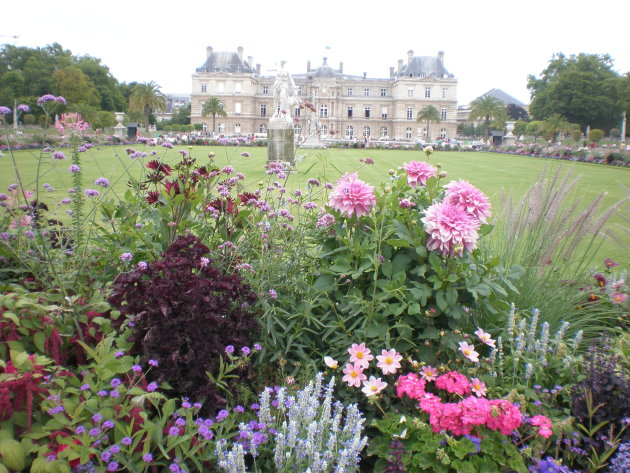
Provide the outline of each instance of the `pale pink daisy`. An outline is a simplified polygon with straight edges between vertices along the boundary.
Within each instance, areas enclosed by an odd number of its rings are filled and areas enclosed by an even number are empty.
[[[350,349],[347,350],[350,355],[350,363],[356,363],[364,369],[368,368],[370,361],[374,359],[370,349],[366,347],[364,343],[359,344],[353,344]]]
[[[437,174],[437,169],[425,162],[411,161],[411,162],[403,164],[403,168],[407,173],[407,182],[411,187],[416,188],[419,186],[424,186],[429,178],[433,177]]]
[[[474,345],[469,344],[466,342],[460,342],[459,345],[461,353],[468,359],[471,361],[475,362],[479,362],[479,353],[475,351],[474,346]]]
[[[483,343],[491,347],[495,348],[495,340],[491,338],[491,335],[483,330],[483,329],[479,328],[478,330],[474,332]]]
[[[445,257],[461,256],[464,250],[471,252],[476,248],[476,244],[478,237],[477,231],[480,226],[480,222],[460,208],[446,202],[434,204],[427,209],[425,215],[421,220],[425,224],[425,229],[429,235],[427,242],[427,248],[431,251],[437,250]]]
[[[394,374],[397,370],[401,368],[400,360],[401,362],[402,357],[395,349],[387,350],[383,349],[382,354],[377,356],[376,359],[378,360],[377,367],[381,369],[384,375],[390,374]]]
[[[470,387],[472,392],[476,394],[479,397],[485,397],[487,390],[486,384],[482,382],[477,378],[472,378],[471,381]]]
[[[362,366],[356,363],[348,363],[343,371],[344,375],[342,381],[346,382],[349,386],[360,387],[362,381],[366,379],[367,377],[363,372]]]
[[[325,358],[324,356],[324,361],[327,367],[328,367],[332,369],[337,369],[339,365],[338,366],[338,361],[332,358],[333,357],[326,356]]]
[[[382,381],[381,378],[376,378],[372,375],[367,381],[363,381],[363,385],[362,392],[366,394],[367,397],[379,394],[387,385],[387,383]]]
[[[427,381],[434,381],[437,377],[437,369],[430,366],[425,366],[421,369],[420,375]]]
[[[490,202],[485,194],[467,181],[461,180],[459,181],[452,181],[448,184],[444,186],[446,190],[446,195],[444,201],[457,206],[461,208],[468,213],[472,215],[483,223],[486,223],[486,219],[491,215],[490,208]]]
[[[624,294],[620,292],[616,292],[611,296],[611,300],[613,304],[622,304],[627,300],[628,296],[627,294]]]
[[[367,214],[376,203],[376,199],[373,191],[373,187],[358,179],[357,173],[346,173],[343,177],[339,179],[336,186],[330,196],[329,205],[349,217],[355,215],[358,217]]]

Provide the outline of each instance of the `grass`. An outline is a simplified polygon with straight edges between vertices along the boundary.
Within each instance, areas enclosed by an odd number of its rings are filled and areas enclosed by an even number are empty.
[[[602,208],[608,208],[628,195],[630,186],[630,169],[482,152],[437,152],[428,160],[434,165],[440,164],[448,174],[447,179],[465,179],[484,191],[492,201],[496,219],[502,216],[497,214],[503,191],[511,192],[516,202],[536,180],[543,170],[551,174],[560,168],[561,172],[570,171],[578,180],[571,199],[583,199],[577,208],[584,208],[603,192]],[[308,178],[313,177],[334,183],[342,173],[358,171],[360,178],[376,186],[388,181],[388,170],[394,169],[411,160],[426,160],[422,152],[397,150],[330,149],[326,150],[298,150],[297,155],[304,155],[298,165],[297,172],[289,178],[288,188],[302,188]],[[92,184],[99,177],[107,177],[112,185],[107,191],[108,197],[120,199],[126,190],[129,177],[140,175],[143,160],[130,160],[122,147],[95,147],[82,155],[81,165],[85,187],[103,190]],[[67,189],[71,187],[70,160],[53,160],[47,157],[42,160],[39,182],[36,179],[40,151],[15,151],[14,156],[26,188],[32,190],[39,186],[41,200],[55,204],[67,195]],[[147,149],[154,150],[168,163],[176,163],[181,156],[178,151],[185,148],[199,163],[207,162],[209,152],[216,152],[216,166],[230,165],[247,176],[246,183],[253,187],[265,176],[263,167],[267,156],[267,148],[198,147],[178,147],[170,151],[160,147]],[[630,253],[625,245],[630,241],[615,241],[608,239],[595,255],[595,262],[608,257],[630,267]],[[16,181],[10,153],[0,158],[0,191],[4,192],[8,185]],[[609,221],[610,226],[620,235],[630,213],[627,205],[614,212]],[[370,157],[376,162],[373,166],[364,166],[359,159]],[[55,190],[49,192],[42,189],[44,183],[50,184]],[[62,218],[64,206],[58,206],[58,213]],[[244,157],[240,154],[244,149],[252,156]],[[134,147],[141,151],[142,144]]]

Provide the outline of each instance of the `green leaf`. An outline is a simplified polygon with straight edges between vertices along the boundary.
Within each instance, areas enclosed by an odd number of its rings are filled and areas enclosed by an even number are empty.
[[[25,453],[21,444],[17,441],[13,439],[4,439],[0,441],[0,455],[2,458],[2,463],[11,470],[20,471],[24,469],[25,465]]]
[[[445,294],[444,291],[440,290],[436,292],[436,302],[439,308],[443,311],[447,310],[448,304],[445,298]]]
[[[31,464],[30,473],[46,473],[46,469],[47,463],[46,459],[41,457],[37,457],[39,458],[35,458]]]
[[[44,333],[40,331],[36,332],[33,337],[34,343],[36,347],[41,353],[45,353],[45,343],[46,337]]]
[[[392,247],[399,248],[403,248],[412,247],[411,243],[407,240],[403,239],[389,239],[384,241],[386,242],[384,243],[391,245]]]
[[[12,321],[15,325],[19,327],[20,326],[20,322],[18,317],[17,316],[17,315],[12,312],[8,311],[7,311],[2,314],[4,318],[6,318]]]

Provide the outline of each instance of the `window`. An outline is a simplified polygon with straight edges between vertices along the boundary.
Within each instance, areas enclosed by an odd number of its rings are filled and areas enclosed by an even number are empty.
[[[414,93],[414,89],[411,87],[409,87],[408,90],[408,97],[413,97]]]
[[[235,113],[236,115],[240,115],[242,110],[242,104],[240,102],[236,102],[235,105]]]
[[[326,104],[321,104],[320,107],[320,117],[325,118],[323,117],[328,117],[328,108]]]
[[[240,123],[236,123],[234,128],[235,134],[240,134],[241,132],[241,127]]]
[[[242,84],[239,82],[235,82],[234,85],[234,90],[236,94],[240,94],[241,92],[241,88]]]
[[[448,96],[448,88],[442,88],[442,98],[447,98]]]
[[[201,86],[201,93],[206,93],[207,91],[207,85],[206,83],[202,83]]]
[[[223,132],[224,134],[225,127],[226,126],[222,123],[219,123],[218,126],[218,133],[222,134]]]
[[[430,87],[426,87],[425,90],[425,98],[430,98],[431,96],[431,89]]]
[[[328,135],[328,130],[327,125],[321,125],[320,132],[321,135],[324,136]]]
[[[269,89],[268,86],[264,85],[266,86],[262,86],[262,93],[266,95],[269,93]]]
[[[366,126],[363,129],[363,136],[366,137],[370,137],[371,135],[370,127]]]
[[[353,89],[352,87],[348,87],[347,90],[347,96],[352,96],[353,94]]]
[[[261,123],[259,127],[259,133],[266,133],[267,129],[266,130],[266,125],[263,123]]]
[[[299,116],[301,115],[301,109],[298,107],[297,106],[294,110],[294,116],[298,117]]]
[[[405,138],[407,139],[411,139],[412,137],[412,129],[408,127],[406,130],[405,134]]]
[[[447,118],[448,109],[446,108],[441,108],[441,118],[442,120],[446,120]]]
[[[224,88],[225,84],[224,82],[220,82],[216,85],[218,86],[217,89],[219,93],[224,93]]]
[[[352,138],[354,135],[354,130],[352,126],[346,126],[345,133],[345,137],[348,138]]]
[[[407,119],[413,119],[413,107],[408,107],[407,110]]]
[[[294,127],[294,131],[295,135],[300,135],[302,130],[302,127],[299,125],[295,125]]]
[[[384,119],[386,119],[388,115],[388,108],[386,107],[382,107],[381,112],[381,117]]]
[[[298,95],[302,95],[302,88],[303,87],[299,86],[297,88],[296,94]]]
[[[440,137],[442,138],[446,138],[446,129],[444,128],[443,127],[440,131]]]
[[[364,109],[364,114],[365,118],[370,118],[370,114],[371,110],[369,106],[366,106]]]
[[[262,116],[266,116],[267,112],[267,108],[266,104],[261,104],[260,107],[260,115]]]
[[[380,130],[380,136],[381,138],[385,138],[388,137],[388,131],[387,127],[381,127]]]
[[[364,96],[369,97],[370,95],[370,90],[369,88],[365,88],[364,91]]]
[[[347,110],[347,114],[348,118],[352,118],[353,116],[353,108],[352,106],[348,106]]]
[[[386,97],[387,95],[387,89],[385,88],[381,88],[380,93],[380,94],[382,97]]]

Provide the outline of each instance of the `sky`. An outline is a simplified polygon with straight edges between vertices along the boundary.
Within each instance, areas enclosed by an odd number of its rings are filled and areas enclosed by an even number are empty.
[[[397,66],[398,59],[407,60],[407,51],[413,50],[415,56],[436,56],[439,50],[444,52],[444,67],[458,79],[458,103],[463,106],[493,88],[498,88],[525,103],[529,103],[528,75],[540,76],[554,54],[609,54],[614,61],[613,69],[620,73],[630,72],[630,50],[625,32],[630,14],[630,2],[623,0],[532,0],[525,1],[401,0],[389,2],[374,0],[318,0],[313,2],[277,0],[197,0],[157,1],[110,0],[103,2],[68,0],[3,0],[1,10],[0,42],[27,47],[42,47],[56,42],[76,55],[89,55],[100,59],[119,82],[156,82],[165,94],[191,94],[192,74],[205,62],[207,45],[218,51],[235,51],[240,46],[244,48],[244,57],[252,56],[264,75],[272,75],[276,63],[286,59],[288,69],[292,74],[305,73],[307,61],[317,68],[327,56],[329,65],[337,69],[342,61],[345,73],[376,78],[389,77],[389,68]]]

